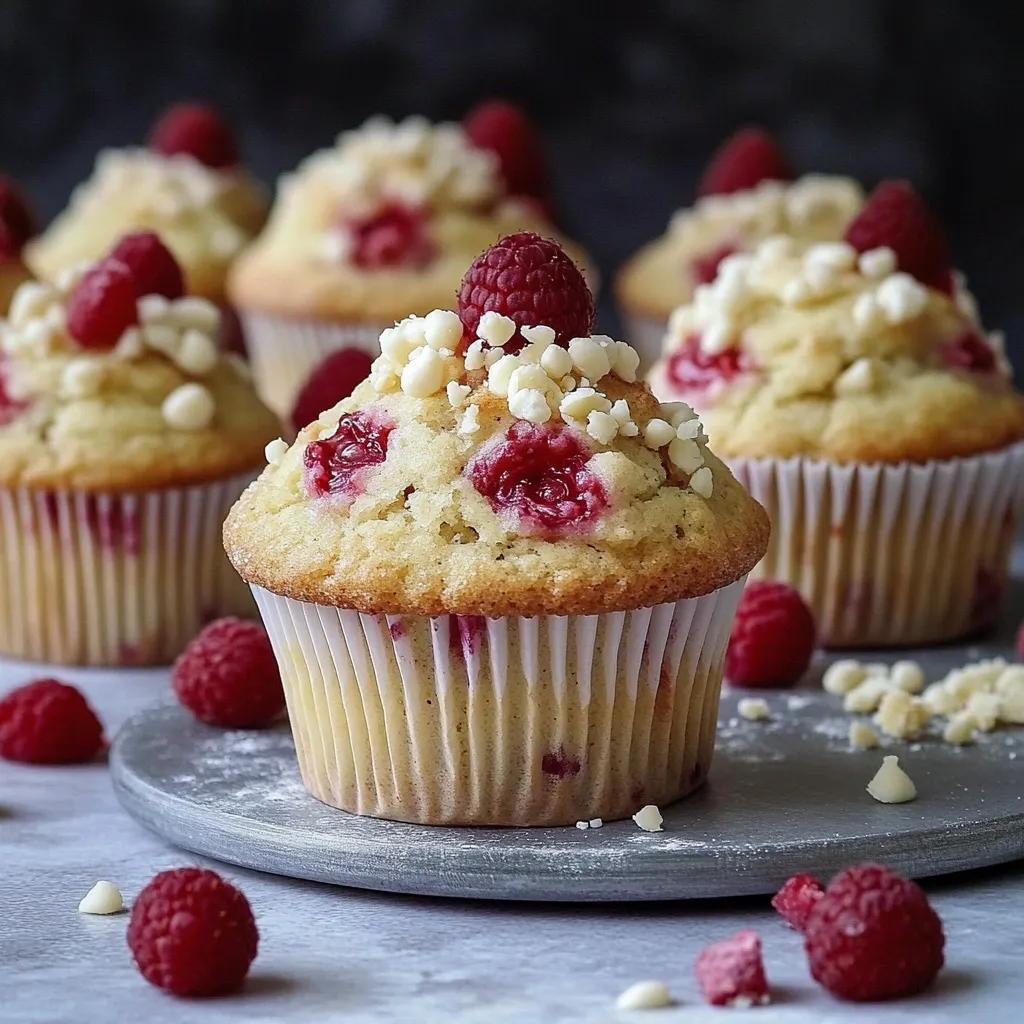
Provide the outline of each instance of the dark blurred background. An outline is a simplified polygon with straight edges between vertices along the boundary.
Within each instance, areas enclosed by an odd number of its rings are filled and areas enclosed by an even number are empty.
[[[502,95],[522,103],[545,134],[556,190],[567,227],[591,249],[606,275],[639,244],[662,231],[673,208],[690,203],[700,167],[717,142],[739,123],[760,122],[775,132],[798,170],[848,172],[870,185],[883,176],[911,178],[941,213],[990,326],[1004,326],[1015,349],[1024,344],[1024,254],[1022,99],[1024,95],[1024,4],[986,0],[637,0],[627,3],[526,0],[0,0],[0,167],[23,182],[45,218],[60,210],[73,186],[88,175],[99,146],[141,142],[159,109],[179,98],[206,98],[237,125],[250,168],[267,181],[374,112],[456,119],[483,96]]]

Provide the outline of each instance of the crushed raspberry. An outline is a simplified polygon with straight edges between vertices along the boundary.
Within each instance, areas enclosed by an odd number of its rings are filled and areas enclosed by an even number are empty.
[[[519,420],[505,434],[486,445],[467,466],[466,472],[478,492],[486,498],[498,515],[512,517],[521,533],[554,536],[574,530],[584,532],[609,503],[601,480],[586,467],[592,454],[577,433],[569,429],[540,426]]]
[[[250,904],[243,893],[211,870],[190,867],[160,872],[141,891],[132,906],[127,933],[127,943],[139,971],[148,982],[175,995],[195,997],[227,994],[240,988],[257,953],[259,936]]]
[[[224,119],[209,106],[199,103],[180,103],[169,108],[157,122],[150,135],[149,146],[153,151],[168,156],[179,154],[187,155],[210,168],[219,169],[235,166],[240,158],[238,142],[233,132]]]
[[[726,243],[704,255],[694,258],[689,265],[690,276],[696,284],[710,284],[716,279],[719,266],[724,259],[738,251],[734,245]]]
[[[136,296],[140,298],[146,295],[160,295],[172,300],[182,297],[185,292],[184,276],[176,258],[156,234],[151,231],[141,231],[123,236],[111,252],[110,257],[124,264],[130,271],[134,282]]]
[[[845,240],[860,253],[885,246],[893,250],[900,270],[914,277],[923,284],[944,291],[950,290],[952,283],[949,246],[943,228],[908,182],[890,180],[881,182],[870,194],[864,206],[846,229]]]
[[[944,937],[942,923],[918,885],[877,864],[863,864],[843,871],[833,879],[810,914],[805,931],[805,945],[812,977],[835,995],[847,1000],[876,1001],[913,995],[928,987],[944,964]]]
[[[466,615],[450,615],[449,620],[449,648],[454,658],[464,661],[479,651],[482,643],[482,639],[486,632],[486,620],[484,616]]]
[[[754,687],[795,684],[808,668],[815,648],[816,630],[813,613],[798,591],[786,584],[778,581],[760,580],[748,584],[740,598],[726,655],[725,676],[733,685]]]
[[[35,218],[24,197],[11,180],[0,174],[0,258],[15,258],[19,256],[25,244],[36,232],[36,223]]]
[[[48,765],[86,763],[94,760],[104,747],[102,724],[82,693],[76,688],[53,679],[41,679],[8,692],[0,702],[0,756],[11,761]]]
[[[304,480],[306,492],[312,497],[335,494],[353,497],[361,491],[366,470],[385,461],[390,437],[395,426],[381,416],[364,410],[342,416],[335,431],[330,437],[311,442],[304,451]]]
[[[89,268],[72,291],[67,308],[67,326],[69,333],[84,349],[108,349],[114,347],[126,329],[138,323],[137,299],[134,279],[129,268],[118,260],[108,257]]]
[[[389,633],[394,643],[399,641],[407,636],[407,629],[404,620],[398,619],[389,625]]]
[[[998,366],[995,353],[991,346],[976,330],[966,330],[953,339],[942,343],[940,349],[943,359],[950,368],[971,373],[988,374],[995,372]]]
[[[428,233],[426,215],[419,209],[395,202],[388,204],[372,215],[363,218],[346,220],[342,225],[352,238],[351,259],[356,266],[369,270],[401,267],[419,269],[430,263],[437,254],[436,246]]]
[[[351,395],[355,389],[369,374],[372,363],[371,357],[362,349],[346,348],[331,353],[315,368],[300,391],[291,414],[291,421],[297,431],[317,419],[321,413]]]
[[[577,776],[582,769],[582,764],[579,758],[566,752],[563,747],[558,750],[546,753],[542,756],[541,765],[542,774],[558,779],[571,778]]]
[[[5,426],[16,418],[29,404],[16,400],[9,393],[5,378],[5,372],[0,357],[0,427]]]
[[[512,103],[497,98],[478,103],[464,118],[463,127],[470,141],[477,147],[494,153],[498,160],[500,172],[510,194],[543,198],[547,196],[547,175],[542,144],[536,130],[524,112]]]
[[[824,891],[819,881],[811,875],[806,873],[795,875],[788,879],[771,900],[772,907],[796,930],[803,932],[810,914]]]
[[[734,133],[717,149],[707,166],[698,184],[697,191],[698,196],[725,195],[754,188],[765,180],[788,181],[792,179],[793,173],[786,159],[773,139],[761,129],[756,127],[746,127]]]
[[[736,344],[716,353],[707,353],[702,348],[699,335],[693,334],[688,337],[682,347],[669,355],[666,371],[668,380],[679,395],[704,396],[717,386],[726,384],[752,369],[751,361],[742,348]]]
[[[518,327],[547,325],[556,332],[556,343],[566,347],[572,338],[591,336],[595,321],[593,297],[581,272],[558,243],[530,232],[520,232],[502,238],[474,260],[463,278],[458,296],[458,313],[469,338],[474,338],[481,317],[485,312],[493,311],[511,318]],[[504,346],[505,352],[515,354],[525,342],[517,337]]]
[[[717,1006],[749,1006],[765,1004],[769,1001],[769,990],[763,964],[760,937],[752,930],[743,930],[728,939],[711,944],[700,953],[695,964],[696,975],[708,1003]]]
[[[190,642],[173,666],[171,682],[179,701],[200,720],[208,724],[231,728],[255,728],[268,725],[280,716],[285,704],[280,674],[270,641],[264,628],[257,623],[229,617],[211,622]]]

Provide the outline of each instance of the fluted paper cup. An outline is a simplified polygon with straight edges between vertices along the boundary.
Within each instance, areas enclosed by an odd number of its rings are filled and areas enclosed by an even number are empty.
[[[644,375],[661,356],[667,329],[667,319],[650,317],[626,312],[622,309],[620,316],[625,340],[640,354],[639,372]]]
[[[780,579],[800,589],[816,614],[821,640],[828,646],[891,646],[932,643],[963,636],[990,623],[996,615],[1007,578],[1012,544],[1024,507],[1024,443],[978,456],[912,464],[836,464],[802,458],[729,460],[735,476],[768,511],[773,530],[768,551],[750,577]]]
[[[248,474],[211,484],[133,494],[91,494],[82,492],[0,489],[0,655],[53,663],[100,666],[164,664],[170,662],[207,621],[225,614],[254,615],[251,596],[235,574],[222,549],[221,524],[253,474]]]
[[[712,756],[725,651],[742,580],[707,596],[629,612],[585,616],[509,618],[381,616],[299,602],[256,587],[252,588],[279,661],[302,776],[309,791],[324,803],[355,813],[428,824],[489,825],[562,825],[595,818],[620,819],[648,803],[664,804],[684,796],[704,782]]]

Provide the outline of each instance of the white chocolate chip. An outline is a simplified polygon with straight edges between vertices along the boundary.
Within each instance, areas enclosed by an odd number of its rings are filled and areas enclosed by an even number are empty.
[[[215,412],[215,403],[212,393],[204,386],[197,383],[187,383],[178,387],[167,396],[162,405],[162,414],[168,425],[176,429],[194,431],[205,429],[213,419]]]
[[[521,388],[508,398],[508,409],[516,418],[539,424],[546,423],[551,417],[552,413],[544,392],[531,388]],[[591,415],[602,415],[595,413]]]
[[[738,700],[737,710],[740,717],[750,721],[762,721],[770,718],[770,710],[766,700],[763,698],[754,698],[749,697]]]
[[[508,395],[509,385],[513,373],[523,365],[522,361],[517,355],[507,354],[501,356],[488,370],[487,384],[489,389],[493,394],[504,397]]]
[[[966,703],[964,710],[973,716],[980,731],[985,732],[992,731],[1000,720],[1001,704],[1001,697],[995,693],[976,692],[970,696]]]
[[[605,348],[592,338],[576,338],[569,342],[568,351],[575,367],[593,383],[597,382],[611,371],[611,361]]]
[[[852,721],[850,725],[848,737],[850,748],[854,750],[864,750],[876,748],[879,744],[879,738],[873,729],[865,723],[858,721]]]
[[[883,279],[892,274],[896,269],[897,263],[894,251],[888,247],[879,247],[862,253],[858,258],[857,263],[860,273],[866,277],[874,279]]]
[[[805,277],[801,276],[792,279],[786,283],[782,290],[781,297],[784,304],[790,306],[801,306],[811,301],[815,296],[814,290]]]
[[[609,413],[595,410],[589,413],[587,419],[587,433],[601,444],[609,444],[615,437],[618,432],[618,423]]]
[[[458,428],[460,433],[468,435],[478,432],[480,428],[479,419],[479,407],[476,405],[471,405],[463,415]]]
[[[647,447],[654,449],[660,448],[674,440],[676,436],[675,429],[666,420],[658,418],[650,419],[644,429],[644,440]]]
[[[917,317],[926,307],[928,300],[928,290],[908,274],[897,272],[890,275],[879,284],[876,293],[876,300],[890,324],[902,323]]]
[[[472,390],[469,386],[460,384],[456,381],[450,381],[446,387],[446,393],[449,403],[454,409],[458,409],[465,405]]]
[[[471,343],[468,347],[465,354],[464,361],[466,369],[470,371],[481,369],[485,366],[485,359],[483,343],[479,340]]]
[[[73,399],[83,399],[92,397],[98,393],[101,388],[105,374],[103,365],[100,361],[86,357],[71,359],[62,370],[60,388],[61,394]]]
[[[615,1005],[617,1010],[628,1011],[665,1008],[674,1004],[670,991],[664,983],[654,980],[646,980],[635,983],[622,992],[618,997]]]
[[[633,815],[633,819],[637,826],[641,829],[648,832],[658,832],[663,831],[663,817],[659,809],[656,805],[650,804],[645,806]]]
[[[44,282],[28,281],[18,287],[11,300],[8,316],[9,323],[16,327],[22,327],[31,320],[44,314],[55,303],[60,300],[60,293],[52,286]]]
[[[585,820],[580,820],[575,823],[576,828],[581,831],[585,831],[589,829],[589,822]]]
[[[889,804],[897,804],[911,801],[916,797],[917,791],[913,781],[899,765],[898,757],[894,755],[884,756],[882,764],[867,786],[868,793],[879,802]]]
[[[436,350],[445,349],[455,350],[461,339],[463,331],[463,326],[457,314],[451,310],[435,309],[426,315],[424,319],[424,337],[427,345]]]
[[[676,431],[676,436],[682,440],[686,440],[699,441],[702,435],[702,425],[699,419],[694,418],[680,423]]]
[[[910,660],[898,660],[892,666],[889,674],[892,682],[900,689],[909,694],[919,694],[924,690],[925,682],[925,676],[924,672],[918,663]]]
[[[862,357],[855,360],[835,381],[835,391],[838,396],[844,397],[871,393],[877,390],[884,380],[884,372],[878,361],[869,357]]]
[[[956,696],[945,684],[940,682],[929,685],[922,695],[922,699],[933,715],[952,715],[959,709],[961,702]]]
[[[588,823],[590,828],[598,828],[603,827],[603,819],[599,818],[590,819]]]
[[[710,499],[713,493],[713,478],[711,470],[705,466],[695,471],[690,478],[689,485],[690,489],[700,496],[706,499]]]
[[[693,474],[704,465],[704,454],[695,440],[685,440],[677,437],[668,445],[668,456],[673,465],[686,474]]]
[[[571,372],[573,368],[573,360],[568,351],[558,346],[553,345],[545,349],[540,359],[540,365],[553,379],[558,380]]]
[[[175,327],[164,324],[148,324],[142,328],[142,339],[147,347],[170,357],[175,356],[181,341],[181,334]]]
[[[835,696],[844,696],[859,686],[867,677],[867,673],[864,667],[857,661],[850,659],[843,659],[833,663],[825,670],[822,680],[822,685],[825,691]]]
[[[168,312],[173,323],[184,331],[193,329],[213,337],[220,328],[221,314],[217,306],[208,300],[195,296],[186,296],[173,301]],[[155,296],[146,296],[139,303],[144,303]]]
[[[425,345],[414,351],[401,373],[401,389],[405,394],[415,398],[427,398],[439,391],[444,383],[445,367],[443,358],[434,350]]]
[[[187,373],[197,376],[204,376],[212,371],[219,363],[219,353],[217,347],[209,336],[193,328],[189,328],[182,335],[179,346],[173,357],[177,366]]]
[[[996,684],[996,691],[1000,698],[1000,721],[1006,724],[1017,725],[1024,725],[1024,672],[1020,666],[1014,666],[1004,672]]]
[[[855,325],[866,333],[875,329],[883,319],[883,314],[874,294],[870,292],[864,292],[857,297],[852,308],[852,317]]]
[[[638,352],[625,342],[617,341],[608,349],[611,362],[612,370],[620,379],[627,383],[634,383],[637,379],[637,372],[639,367],[640,357]]]
[[[900,689],[893,689],[883,694],[874,720],[885,735],[901,739],[915,739],[926,726],[931,716],[924,702],[913,697],[908,693]]]
[[[78,912],[91,915],[109,915],[121,912],[124,908],[123,898],[118,888],[112,882],[101,880],[96,883],[79,903]]]
[[[371,384],[376,392],[382,394],[392,393],[401,385],[394,366],[386,356],[382,356],[372,363],[369,379]]]
[[[556,332],[550,327],[543,325],[529,326],[520,328],[520,333],[530,344],[535,345],[545,351],[555,342]]]
[[[977,723],[973,715],[966,711],[961,711],[952,716],[945,727],[942,735],[945,742],[958,746],[968,745],[974,742],[977,727]]]
[[[158,323],[164,323],[168,320],[170,312],[170,302],[165,296],[157,294],[150,294],[140,298],[137,303],[137,308],[140,321],[143,325]]]
[[[485,341],[494,348],[501,348],[516,334],[516,324],[512,319],[494,311],[487,311],[480,318],[477,329],[477,337]]]
[[[682,402],[671,402],[669,403],[661,403],[660,410],[663,418],[667,418],[675,430],[684,422],[697,418],[697,414],[693,408],[686,403]]]
[[[891,688],[887,677],[868,677],[845,695],[843,709],[850,713],[871,713],[877,709],[883,697]]]
[[[144,354],[145,346],[141,330],[137,327],[131,327],[123,332],[113,350],[114,357],[124,361],[135,359]]]
[[[564,420],[568,422],[585,422],[591,412],[596,411],[610,413],[612,403],[603,395],[590,388],[580,387],[565,396],[560,404],[560,412]]]
[[[857,261],[857,251],[848,243],[840,241],[819,243],[811,246],[804,255],[805,270],[814,267],[827,267],[834,271],[851,271]]]
[[[627,401],[623,399],[619,399],[612,404],[611,413],[612,416],[620,426],[624,424],[632,421],[631,413]]]
[[[265,457],[269,465],[278,465],[281,461],[289,449],[288,443],[279,437],[266,445],[265,450]]]

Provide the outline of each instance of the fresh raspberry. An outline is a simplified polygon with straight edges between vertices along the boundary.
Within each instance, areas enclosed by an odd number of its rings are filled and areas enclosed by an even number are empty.
[[[556,342],[566,348],[572,338],[589,336],[593,331],[595,316],[593,297],[581,272],[558,243],[530,232],[520,232],[502,238],[474,260],[463,278],[458,296],[458,312],[468,336],[475,337],[480,318],[485,312],[493,311],[511,318],[519,326],[548,326],[556,332]],[[513,354],[523,345],[521,340],[518,347],[513,343],[506,344],[505,351]]]
[[[531,196],[545,201],[547,196],[547,175],[542,143],[536,130],[524,112],[513,104],[501,99],[490,99],[475,106],[464,118],[463,127],[471,142],[477,147],[494,153],[498,160],[500,172],[510,194]]]
[[[352,498],[362,490],[365,471],[385,461],[390,437],[395,425],[380,416],[366,411],[358,411],[341,417],[336,430],[331,436],[309,443],[304,452],[304,480],[306,491],[313,498],[335,493]]]
[[[111,252],[110,257],[123,263],[131,272],[134,282],[136,296],[140,298],[147,295],[160,295],[172,300],[182,297],[185,292],[184,276],[176,258],[153,231],[141,231],[123,236]]]
[[[928,286],[946,292],[951,291],[953,280],[950,268],[950,252],[944,229],[908,182],[889,179],[880,183],[868,196],[864,206],[847,228],[844,239],[860,253],[881,247],[888,247],[894,251],[899,269]]]
[[[369,374],[372,363],[371,357],[364,350],[353,348],[344,348],[329,354],[314,370],[300,391],[291,414],[291,421],[297,432],[313,421],[325,410],[330,408],[351,395],[355,389]]]
[[[754,188],[762,182],[767,180],[788,181],[792,179],[793,173],[784,155],[771,137],[761,129],[753,126],[740,129],[731,136],[715,151],[698,184],[697,196],[726,195]]]
[[[726,384],[752,369],[752,363],[743,349],[736,344],[719,352],[707,353],[702,348],[699,335],[688,336],[683,346],[669,355],[666,368],[667,378],[678,395],[693,396],[698,402],[717,386]]]
[[[240,157],[238,142],[232,130],[221,116],[209,106],[199,103],[178,103],[169,108],[156,123],[150,134],[149,146],[153,151],[168,156],[183,154],[190,156],[207,167],[218,169],[232,167],[238,164]]]
[[[942,923],[919,886],[884,867],[872,863],[848,868],[833,879],[811,913],[805,928],[805,946],[812,976],[833,994],[847,1000],[876,1001],[917,994],[930,984],[944,964],[944,937]]]
[[[705,254],[694,258],[689,265],[690,275],[695,284],[710,284],[716,279],[719,266],[724,259],[738,251],[734,245],[726,243]]]
[[[803,932],[810,914],[824,892],[820,882],[810,874],[803,873],[794,876],[787,880],[771,901],[772,907],[797,931]]]
[[[171,682],[179,701],[203,723],[230,728],[257,728],[272,723],[283,711],[285,704],[280,674],[270,641],[264,628],[257,623],[229,617],[210,622],[189,644],[172,667]]]
[[[941,344],[940,349],[943,359],[951,368],[971,373],[988,374],[995,372],[997,365],[995,353],[990,345],[976,330],[966,330],[954,338]]]
[[[581,532],[593,526],[594,519],[609,505],[602,481],[587,468],[592,453],[574,430],[541,426],[518,420],[504,435],[490,442],[468,464],[465,471],[478,492],[486,498],[499,516],[511,519],[520,533],[536,535],[563,535],[571,528]]]
[[[343,226],[350,234],[352,241],[351,259],[356,266],[369,270],[401,267],[419,269],[430,263],[436,257],[436,247],[428,232],[426,216],[421,210],[396,202],[386,205],[371,216],[344,221]]]
[[[0,258],[13,258],[19,256],[24,245],[36,232],[36,223],[35,218],[22,194],[10,179],[0,174]]]
[[[0,702],[0,755],[7,760],[38,764],[66,764],[91,762],[104,747],[102,724],[82,693],[76,688],[53,679],[40,679],[11,691]]]
[[[734,685],[752,687],[795,684],[808,668],[814,651],[816,630],[813,613],[798,591],[783,582],[763,580],[748,584],[740,598],[726,656],[725,677]]]
[[[140,972],[148,982],[177,996],[212,996],[226,994],[240,989],[257,954],[259,935],[250,904],[243,893],[211,870],[190,867],[160,872],[141,891],[133,904],[127,931],[127,943]]]
[[[137,297],[134,278],[128,266],[108,256],[88,269],[73,290],[67,306],[67,326],[69,334],[85,349],[108,349],[114,347],[125,330],[138,323]]]
[[[718,1006],[750,1006],[769,1002],[769,992],[762,959],[760,936],[750,930],[743,930],[728,939],[717,942],[707,947],[699,954],[695,966],[696,974],[708,1004]]]

